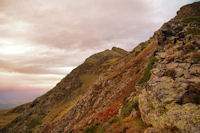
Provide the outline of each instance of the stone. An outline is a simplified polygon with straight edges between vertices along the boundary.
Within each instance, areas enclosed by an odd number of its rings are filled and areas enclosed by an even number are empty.
[[[200,64],[195,64],[191,66],[189,70],[190,72],[190,73],[195,75],[200,74]]]
[[[136,118],[138,115],[137,111],[134,109],[129,116],[129,117],[134,118]]]
[[[143,132],[146,133],[159,133],[159,131],[154,128],[150,127],[148,128]]]
[[[186,33],[182,32],[178,34],[179,39],[182,38],[186,37],[185,36],[185,34]]]
[[[189,79],[191,76],[189,72],[187,71],[184,72],[184,77],[187,79]]]

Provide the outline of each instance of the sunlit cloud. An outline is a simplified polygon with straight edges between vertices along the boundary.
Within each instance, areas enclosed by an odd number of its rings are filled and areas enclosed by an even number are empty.
[[[130,51],[141,42],[149,39],[157,29],[159,29],[163,23],[169,20],[176,15],[176,11],[183,5],[193,2],[198,0],[175,0],[171,1],[167,0],[83,0],[85,1],[77,0],[25,0],[1,0],[0,3],[0,82],[0,91],[11,90],[38,90],[40,94],[52,88],[67,74],[74,68],[84,62],[86,58],[95,53],[106,49],[110,49],[114,46],[120,47],[126,50]]]
[[[14,41],[14,42],[10,39],[11,40],[7,39],[0,39],[0,55],[7,55],[9,56],[14,55],[23,54],[27,53],[31,51],[31,46],[27,46],[22,44],[16,44],[18,43]]]

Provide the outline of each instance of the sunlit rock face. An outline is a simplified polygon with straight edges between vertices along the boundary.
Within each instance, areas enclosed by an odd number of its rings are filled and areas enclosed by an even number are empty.
[[[3,121],[0,126],[0,132],[4,133],[23,132],[55,133],[59,132],[70,133],[90,133],[101,132],[121,133],[123,132],[130,133],[134,132],[139,133],[143,132],[146,133],[192,133],[190,132],[198,133],[200,130],[200,89],[200,74],[200,37],[199,8],[192,8],[198,11],[191,12],[191,16],[185,16],[181,17],[181,12],[190,11],[191,7],[198,6],[200,2],[181,8],[178,14],[179,15],[163,25],[148,41],[141,43],[130,52],[114,47],[110,50],[106,50],[93,55],[88,58],[80,65],[64,78],[51,90],[45,94],[31,102],[0,113],[0,117],[4,119],[9,118],[9,121]]]
[[[199,33],[200,25],[199,21],[200,17],[199,11],[200,12],[199,3],[195,3],[181,8],[179,12],[177,17],[166,24],[157,32],[158,35],[165,37],[165,38],[161,44],[164,47],[156,52],[155,56],[158,60],[151,72],[151,77],[149,81],[141,88],[143,88],[142,92],[139,96],[139,105],[141,112],[142,119],[149,124],[156,128],[176,130],[182,132],[200,132],[200,128],[199,124],[200,120],[200,84],[200,77],[199,73],[200,67],[200,42]],[[197,30],[197,32],[193,32],[192,30]]]

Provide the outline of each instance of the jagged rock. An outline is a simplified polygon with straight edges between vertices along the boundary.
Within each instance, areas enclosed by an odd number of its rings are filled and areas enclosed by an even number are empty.
[[[181,9],[177,12],[177,16],[174,18],[179,19],[195,16],[199,16],[200,14],[199,13],[200,7],[200,3],[198,2],[191,4],[181,7]]]
[[[193,58],[195,49],[197,52],[200,48],[192,41],[194,37],[192,35],[188,36],[183,32],[179,32],[183,29],[179,28],[175,31],[178,37],[176,41],[173,45],[167,45],[164,52],[155,53],[158,58],[158,62],[155,67],[151,70],[152,75],[150,79],[143,87],[144,88],[139,96],[139,106],[141,114],[143,121],[157,129],[167,130],[176,128],[178,132],[188,133],[193,132],[200,132],[200,110],[200,97],[199,88],[200,77],[199,73],[200,67],[197,60]],[[182,14],[181,15],[180,11],[177,18],[183,15],[185,17],[187,16]],[[186,11],[187,6],[181,9],[182,10]],[[190,6],[194,5],[189,5],[190,10],[191,8]],[[161,72],[162,74],[164,77],[161,76]]]
[[[180,39],[185,37],[185,34],[186,33],[182,32],[178,34],[178,39]]]
[[[144,132],[145,133],[159,133],[159,130],[153,129],[155,128],[149,127],[151,128],[147,128]]]
[[[114,47],[110,50],[106,50],[102,52],[93,55],[87,58],[85,62],[76,68],[51,90],[42,96],[32,102],[15,108],[9,111],[10,114],[17,113],[20,115],[0,130],[1,133],[24,132],[52,133],[63,132],[82,132],[98,130],[115,133],[120,132],[134,132],[157,133],[157,132],[168,133],[180,132],[185,133],[200,133],[200,71],[200,43],[200,37],[196,33],[192,33],[191,28],[199,29],[200,25],[194,19],[188,19],[188,17],[199,17],[200,5],[200,1],[191,5],[184,6],[178,13],[177,17],[164,24],[149,40],[138,45],[135,49],[130,52]]]
[[[184,72],[184,77],[187,79],[191,78],[191,76],[189,72],[187,71]]]
[[[191,66],[189,70],[191,74],[196,75],[200,75],[200,64],[195,64]]]
[[[179,44],[182,44],[180,39],[184,38],[184,36],[177,38],[180,40],[175,43],[173,47],[168,47],[164,52],[160,52],[156,53],[156,57],[158,57],[158,62],[155,67],[152,71],[152,75],[150,79],[146,84],[144,88],[139,96],[139,106],[141,113],[142,118],[147,124],[151,125],[155,128],[162,129],[172,129],[176,127],[178,131],[186,133],[195,132],[200,132],[200,128],[199,124],[200,120],[200,110],[199,112],[200,106],[199,101],[200,97],[198,88],[200,88],[198,84],[200,81],[199,72],[200,68],[198,62],[193,62],[192,55],[193,55],[192,50],[194,47],[198,50],[199,48],[188,42],[183,48],[180,48]],[[187,60],[182,60],[181,54],[186,50]],[[173,52],[175,50],[179,51]],[[165,58],[165,60],[162,59]]]

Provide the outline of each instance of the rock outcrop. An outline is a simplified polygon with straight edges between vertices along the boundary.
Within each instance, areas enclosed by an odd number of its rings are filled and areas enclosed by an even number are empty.
[[[12,109],[5,115],[9,115],[13,113],[18,113],[17,117],[0,130],[0,132],[5,133],[21,132],[52,133],[62,132],[69,133],[95,133],[93,132],[101,133],[105,132],[114,133],[130,133],[134,132],[155,133],[200,133],[200,13],[200,1],[192,4],[182,7],[175,18],[166,23],[147,41],[140,44],[130,52],[114,47],[110,50],[106,50],[91,56],[82,64],[75,69],[51,90],[42,96],[36,99],[32,102]]]
[[[177,17],[164,25],[156,34],[161,37],[163,48],[159,50],[155,53],[155,56],[158,60],[151,71],[151,76],[150,80],[141,87],[142,91],[139,97],[139,106],[141,113],[142,118],[146,123],[151,125],[157,129],[169,129],[187,133],[196,133],[200,132],[200,77],[199,73],[200,67],[200,40],[199,33],[191,33],[187,31],[194,28],[199,30],[200,28],[199,22],[196,21],[196,18],[200,19],[200,16],[197,16],[200,11],[200,3],[184,6],[178,13]],[[193,18],[187,18],[187,17],[196,16]],[[189,23],[187,19],[191,19]]]

